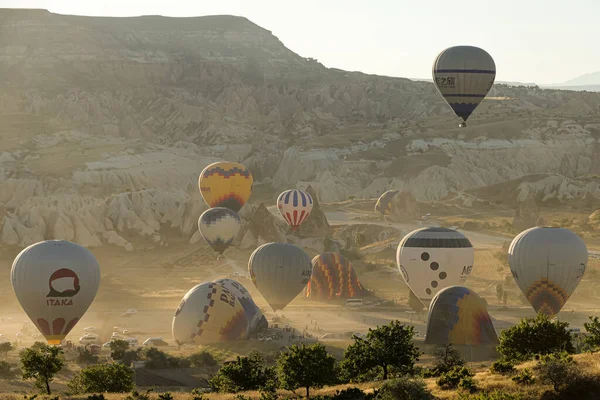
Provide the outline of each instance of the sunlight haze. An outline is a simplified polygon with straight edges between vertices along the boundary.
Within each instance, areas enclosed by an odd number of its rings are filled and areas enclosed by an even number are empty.
[[[328,67],[390,76],[425,79],[430,78],[432,61],[441,50],[453,45],[468,44],[485,48],[494,58],[497,65],[497,80],[544,84],[561,83],[585,74],[600,71],[600,53],[595,50],[594,38],[600,37],[600,26],[596,17],[600,14],[600,2],[593,0],[576,0],[567,2],[560,0],[508,0],[501,2],[465,0],[460,5],[438,0],[419,2],[401,0],[351,1],[334,0],[322,1],[309,0],[300,2],[265,0],[248,1],[240,0],[201,1],[111,0],[100,2],[64,0],[0,0],[0,6],[6,8],[44,8],[54,13],[96,16],[122,16],[159,15],[181,17],[227,14],[245,17],[276,35],[288,48],[304,57],[314,57]]]

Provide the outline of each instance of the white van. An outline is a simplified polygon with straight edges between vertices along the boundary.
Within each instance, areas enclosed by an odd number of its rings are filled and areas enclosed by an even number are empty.
[[[83,336],[79,339],[79,343],[83,345],[94,344],[100,343],[99,342],[99,340],[97,336],[95,335],[88,334],[84,336]]]
[[[363,306],[363,300],[360,298],[350,298],[345,301],[345,306],[348,307],[359,307]]]

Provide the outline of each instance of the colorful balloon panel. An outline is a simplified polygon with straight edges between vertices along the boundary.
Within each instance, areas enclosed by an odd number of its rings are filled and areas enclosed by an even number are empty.
[[[340,299],[344,300],[348,298],[360,297],[365,294],[365,290],[359,281],[356,273],[349,260],[337,253],[330,252],[315,256],[312,261],[312,271],[311,278],[306,289],[306,297],[318,300],[329,300]]]
[[[513,239],[508,251],[508,259],[512,275],[520,288],[536,312],[552,316],[559,312],[575,290],[582,278],[587,267],[588,259],[587,247],[581,238],[570,230],[556,227],[534,227],[522,232]]]
[[[210,208],[217,207],[224,207],[230,209],[235,212],[238,212],[248,200],[251,194],[253,182],[253,178],[250,172],[244,165],[233,162],[216,162],[206,167],[201,173],[199,179],[199,188],[202,196]]]
[[[472,270],[474,259],[474,252],[472,244],[462,233],[448,228],[436,227],[418,229],[406,235],[399,244],[396,255],[398,267],[406,283],[415,294],[427,306],[431,299],[441,290],[447,287],[464,283]]]
[[[432,72],[434,83],[438,91],[457,116],[466,121],[485,97],[494,83],[496,72],[496,68],[493,58],[483,49],[472,46],[455,46],[443,50],[436,58],[433,65]]]
[[[36,243],[26,248],[19,253],[13,263],[11,273],[11,282],[16,296],[22,307],[34,324],[50,344],[59,344],[73,328],[86,312],[96,295],[100,284],[100,270],[97,260],[90,251],[79,245],[68,241],[52,240]]]
[[[227,278],[223,278],[215,281],[231,291],[238,299],[242,306],[246,314],[246,316],[249,322],[249,333],[252,334],[264,331],[268,326],[267,320],[261,310],[255,303],[247,289],[239,282],[235,280]]]
[[[313,207],[313,200],[309,193],[297,189],[293,189],[291,190],[287,190],[283,192],[278,196],[277,201],[278,210],[286,222],[295,230],[309,217]]]
[[[237,213],[227,208],[221,207],[216,207],[205,211],[200,217],[198,221],[199,231],[207,243],[217,252],[221,254],[229,247],[239,232],[241,227],[241,220]]]
[[[400,192],[397,190],[390,190],[383,193],[378,199],[374,209],[378,212],[383,215],[390,215],[392,206],[392,200],[396,194]]]
[[[311,261],[307,254],[300,248],[292,244],[271,242],[260,246],[251,254],[248,265],[249,273],[254,284],[274,311],[281,310],[295,298],[308,284],[312,271]]]
[[[233,293],[222,285],[214,282],[207,282],[195,286],[186,293],[175,313],[172,324],[172,336],[178,344],[188,343],[205,344],[242,339],[247,337],[249,323],[242,305]]]
[[[435,296],[430,305],[425,343],[429,344],[444,345],[450,344],[459,345],[498,345],[498,339],[490,316],[485,301],[478,296],[474,291],[462,286],[452,286],[444,289]]]

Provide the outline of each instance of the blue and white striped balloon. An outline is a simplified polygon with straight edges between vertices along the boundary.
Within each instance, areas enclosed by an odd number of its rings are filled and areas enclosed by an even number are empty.
[[[438,55],[433,64],[432,73],[435,86],[456,115],[465,121],[459,126],[466,126],[465,122],[485,97],[493,85],[496,74],[496,67],[493,58],[483,49],[472,46],[455,46],[444,50]]]
[[[278,210],[287,223],[295,230],[307,219],[311,212],[313,207],[313,199],[309,194],[301,190],[295,189],[283,191],[278,197],[277,202]]]
[[[227,208],[221,207],[215,207],[204,212],[200,217],[198,221],[198,225],[200,233],[208,244],[217,252],[221,254],[226,250],[233,241],[239,232],[241,227],[241,220],[237,213]]]

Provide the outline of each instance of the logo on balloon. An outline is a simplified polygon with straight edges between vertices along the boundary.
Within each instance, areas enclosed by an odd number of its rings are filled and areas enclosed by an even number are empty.
[[[62,268],[54,272],[49,279],[49,287],[50,291],[46,297],[72,297],[79,293],[81,286],[80,288],[79,278],[76,273],[71,270],[66,268]]]

